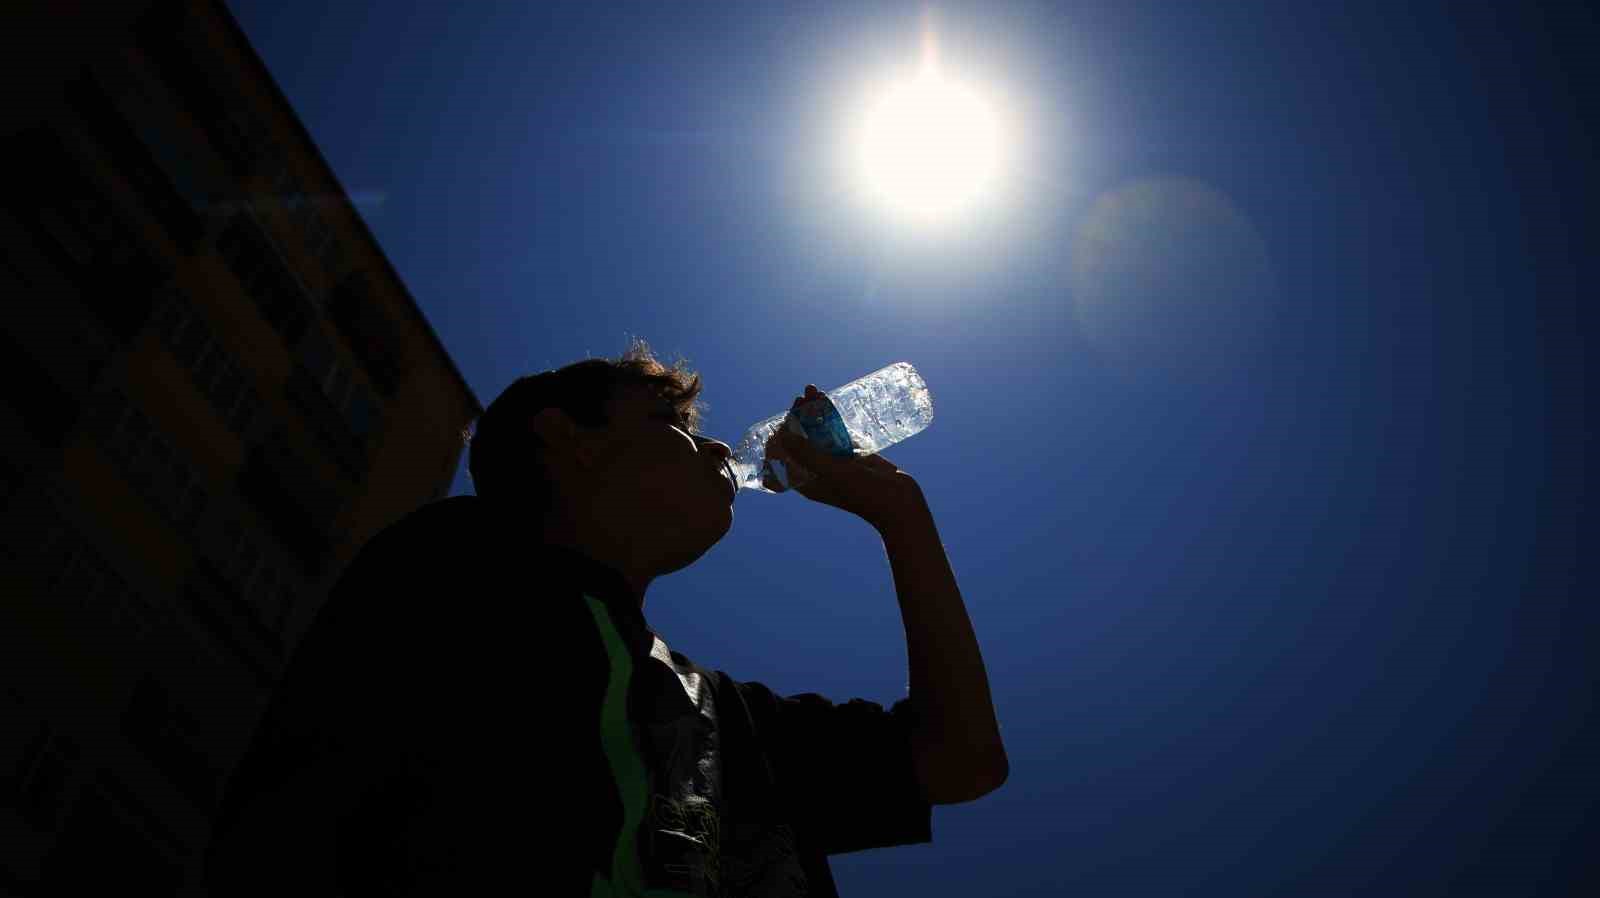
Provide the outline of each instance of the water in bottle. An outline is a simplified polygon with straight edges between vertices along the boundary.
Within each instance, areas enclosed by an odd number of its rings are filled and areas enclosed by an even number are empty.
[[[931,396],[924,380],[910,363],[900,361],[752,426],[733,448],[732,467],[739,487],[777,493],[801,483],[805,474],[777,459],[766,459],[766,446],[780,426],[805,436],[814,445],[830,453],[845,456],[874,454],[923,430],[934,417]]]

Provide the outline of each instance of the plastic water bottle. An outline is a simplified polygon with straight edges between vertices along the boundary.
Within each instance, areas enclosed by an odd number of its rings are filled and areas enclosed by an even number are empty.
[[[838,456],[872,455],[925,429],[933,418],[932,398],[924,379],[909,362],[897,362],[752,426],[733,448],[732,466],[738,487],[777,493],[803,483],[808,475],[783,463],[780,459],[766,459],[766,446],[780,426],[807,437],[816,446]]]

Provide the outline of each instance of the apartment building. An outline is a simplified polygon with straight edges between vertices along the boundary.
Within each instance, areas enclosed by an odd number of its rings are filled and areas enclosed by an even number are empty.
[[[0,140],[0,622],[0,894],[75,894],[92,879],[114,878],[134,894],[200,894],[194,869],[220,791],[284,663],[342,568],[370,535],[408,511],[448,492],[463,449],[462,434],[481,406],[315,145],[220,0],[164,0],[113,4],[27,1],[0,12],[8,41]]]

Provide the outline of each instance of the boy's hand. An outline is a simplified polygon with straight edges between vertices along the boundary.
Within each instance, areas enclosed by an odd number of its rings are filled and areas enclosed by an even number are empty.
[[[881,531],[902,516],[926,506],[919,486],[913,478],[881,455],[833,456],[814,447],[802,436],[780,427],[766,445],[767,457],[780,460],[789,467],[794,488],[805,497],[857,515]],[[795,398],[794,406],[823,394],[813,385],[807,385],[805,396]],[[769,483],[769,487],[781,490],[781,485]],[[797,465],[803,472],[793,471]]]

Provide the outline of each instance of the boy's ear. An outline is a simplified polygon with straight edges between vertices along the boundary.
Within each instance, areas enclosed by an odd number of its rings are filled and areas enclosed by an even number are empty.
[[[582,430],[565,411],[557,407],[544,407],[531,418],[528,427],[544,444],[546,457],[550,459],[570,459],[586,467],[592,459],[593,449]]]

